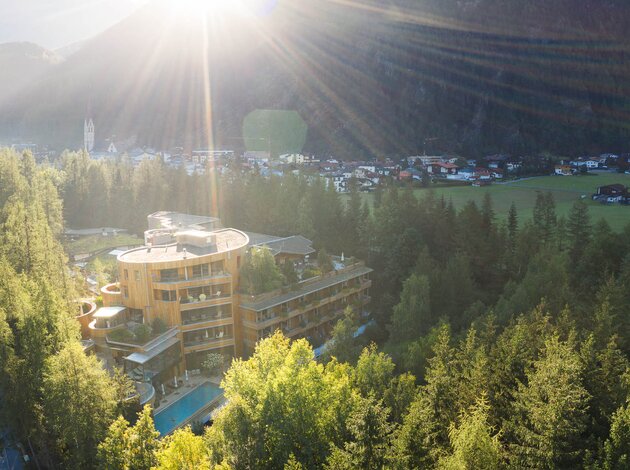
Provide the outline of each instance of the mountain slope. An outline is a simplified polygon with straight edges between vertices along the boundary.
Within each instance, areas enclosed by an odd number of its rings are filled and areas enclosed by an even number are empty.
[[[89,101],[97,127],[97,141],[114,134],[122,138],[136,134],[139,143],[165,148],[177,143],[194,146],[213,144],[237,148],[242,145],[242,120],[251,110],[262,109],[296,109],[308,125],[306,151],[342,155],[452,151],[473,155],[498,151],[521,152],[549,151],[566,153],[625,149],[630,121],[628,46],[624,29],[630,18],[630,6],[614,0],[564,0],[523,2],[519,0],[391,0],[387,2],[316,2],[298,0],[277,3],[272,13],[255,18],[210,16],[205,24],[200,17],[174,15],[168,2],[154,2],[88,43],[39,81],[0,108],[0,133],[29,134],[64,147],[81,141],[82,121]]]
[[[0,86],[0,102],[9,97],[14,95],[40,77],[51,70],[52,67],[63,60],[53,52],[46,49],[35,44],[26,42],[1,43],[0,46]]]

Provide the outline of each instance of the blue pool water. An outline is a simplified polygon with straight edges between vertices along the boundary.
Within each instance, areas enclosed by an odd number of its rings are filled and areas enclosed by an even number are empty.
[[[209,382],[205,382],[163,410],[154,415],[154,420],[155,426],[162,436],[164,436],[172,431],[205,406],[223,393],[222,389],[215,385]]]

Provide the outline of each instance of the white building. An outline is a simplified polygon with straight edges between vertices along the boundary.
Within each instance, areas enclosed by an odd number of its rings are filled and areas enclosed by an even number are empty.
[[[95,137],[95,127],[92,119],[87,117],[84,121],[84,151],[90,152],[94,149]]]

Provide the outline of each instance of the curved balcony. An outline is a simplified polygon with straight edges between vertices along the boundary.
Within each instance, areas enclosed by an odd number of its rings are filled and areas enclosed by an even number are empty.
[[[92,320],[92,317],[97,308],[96,304],[90,300],[84,299],[76,302],[79,304],[79,314],[75,317],[79,322],[81,326],[81,331],[82,339],[88,339],[90,336],[90,330],[89,326]]]
[[[122,296],[120,286],[118,282],[114,282],[106,285],[101,288],[101,294],[103,301],[103,305],[105,306],[122,305]]]
[[[155,399],[155,390],[152,384],[145,382],[134,382],[136,393],[130,399],[138,399],[140,407],[144,407],[145,404],[149,404],[153,407]]]

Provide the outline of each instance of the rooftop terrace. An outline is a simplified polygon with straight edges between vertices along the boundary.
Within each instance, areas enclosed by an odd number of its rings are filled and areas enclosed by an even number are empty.
[[[241,307],[251,310],[260,311],[306,295],[336,284],[367,274],[373,271],[371,268],[367,267],[362,263],[354,263],[342,269],[325,274],[300,282],[297,289],[292,291],[286,292],[282,289],[277,290],[257,295],[247,295],[241,294]]]
[[[152,263],[169,262],[196,258],[213,254],[234,250],[246,246],[249,242],[248,236],[243,232],[233,229],[222,229],[215,231],[206,233],[214,236],[214,243],[208,245],[203,247],[178,243],[156,246],[146,246],[130,250],[117,256],[119,261],[130,263]]]

